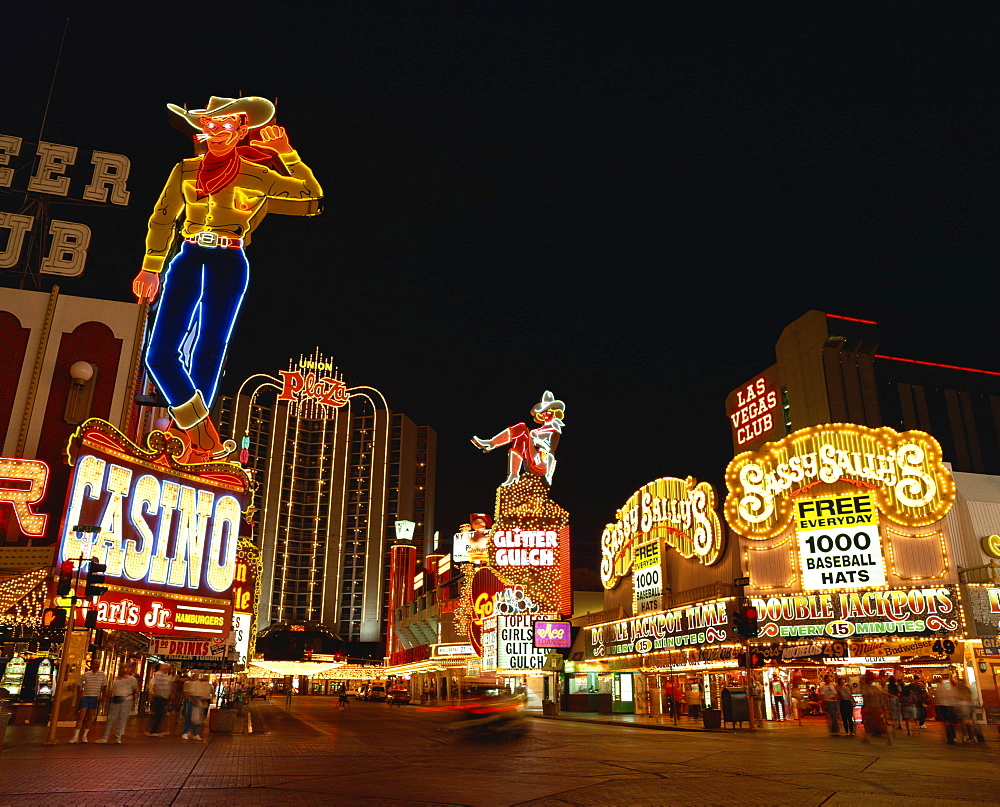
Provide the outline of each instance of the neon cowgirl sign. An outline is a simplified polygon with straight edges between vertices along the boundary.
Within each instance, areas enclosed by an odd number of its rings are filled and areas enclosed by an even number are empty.
[[[74,469],[62,530],[59,559],[78,558],[82,553],[108,565],[106,575],[110,588],[134,594],[155,594],[160,598],[195,598],[207,609],[220,600],[231,610],[231,594],[235,573],[239,529],[247,478],[240,467],[230,462],[204,466],[201,474],[188,473],[184,466],[176,467],[166,449],[183,450],[161,433],[150,435],[151,451],[138,448],[105,422],[90,420],[71,438],[69,453]],[[83,545],[82,535],[72,529],[78,523],[101,527],[95,543]]]

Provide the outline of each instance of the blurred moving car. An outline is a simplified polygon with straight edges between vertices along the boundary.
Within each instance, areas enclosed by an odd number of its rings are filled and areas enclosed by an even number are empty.
[[[386,700],[386,686],[382,683],[373,683],[368,686],[365,692],[364,700],[369,701],[381,702]]]
[[[361,692],[360,687],[356,685],[352,685],[347,688],[346,693],[349,698],[359,699],[360,693]]]
[[[526,694],[521,687],[517,692],[495,679],[465,679],[458,702],[442,706],[424,708],[418,711],[444,711],[453,712],[456,719],[444,726],[450,730],[478,732],[520,732],[526,728]]]
[[[397,705],[408,704],[410,701],[410,695],[409,690],[405,687],[393,687],[388,692],[386,700],[391,705]]]

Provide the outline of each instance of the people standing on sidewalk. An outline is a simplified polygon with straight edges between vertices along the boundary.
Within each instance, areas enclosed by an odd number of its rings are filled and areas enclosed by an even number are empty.
[[[927,716],[927,709],[929,698],[926,687],[918,675],[915,675],[913,681],[910,683],[911,691],[916,709],[916,718],[919,729],[926,729],[925,723]]]
[[[902,729],[901,714],[901,705],[899,700],[900,694],[900,687],[895,676],[890,676],[886,688],[886,692],[888,700],[888,708],[889,718],[897,728]]]
[[[763,723],[764,710],[763,695],[764,689],[758,685],[757,680],[753,679],[750,686],[750,695],[753,701],[757,727],[761,727]]]
[[[702,705],[702,694],[697,685],[693,685],[686,694],[686,699],[688,710],[688,716],[696,720],[699,718],[700,712]]]
[[[173,692],[174,680],[172,673],[172,666],[168,663],[161,663],[150,679],[148,691],[152,699],[152,707],[153,715],[150,730],[146,732],[147,736],[165,736],[161,730],[163,721]]]
[[[854,706],[853,691],[847,679],[843,677],[837,678],[837,688],[838,702],[841,719],[843,723],[846,736],[855,736]]]
[[[182,735],[182,739],[186,740],[193,737],[196,741],[201,741],[201,729],[206,717],[212,693],[211,686],[205,675],[199,675],[195,670],[184,686],[184,693],[187,706],[187,714]]]
[[[907,735],[911,735],[910,726],[910,721],[916,723],[917,713],[916,697],[914,688],[912,684],[904,684],[901,688],[899,697],[901,718],[905,726]]]
[[[956,678],[953,682],[956,692],[956,703],[954,709],[957,725],[961,730],[965,742],[985,742],[984,735],[972,718],[975,705],[975,699],[971,690],[967,683]]]
[[[956,744],[956,727],[957,719],[956,708],[959,700],[958,693],[951,679],[951,675],[947,672],[938,686],[935,695],[937,707],[936,715],[938,719],[945,723],[947,744]]]
[[[787,712],[787,702],[785,698],[786,693],[785,686],[775,672],[769,685],[770,693],[773,699],[774,713],[774,719],[780,721],[788,719]]]
[[[102,737],[95,742],[100,743],[107,743],[113,730],[114,734],[113,741],[121,745],[121,739],[132,709],[135,694],[141,690],[139,684],[133,673],[134,665],[123,665],[110,687],[111,698],[107,720]]]
[[[349,707],[346,683],[342,683],[339,688],[338,693],[338,705],[340,711],[346,711]]]
[[[818,691],[822,704],[822,706],[829,720],[829,731],[831,736],[840,736],[839,731],[839,692],[837,688],[833,683],[831,675],[825,675]]]
[[[87,736],[90,726],[96,715],[100,700],[108,683],[108,677],[100,668],[100,662],[95,656],[90,663],[89,670],[82,675],[78,683],[80,694],[77,723],[70,743],[88,742]]]

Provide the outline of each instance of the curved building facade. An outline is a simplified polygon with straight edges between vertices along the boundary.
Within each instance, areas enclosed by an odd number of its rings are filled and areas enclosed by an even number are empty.
[[[347,386],[332,362],[318,353],[292,362],[279,378],[258,375],[247,380],[238,396],[222,399],[221,428],[243,446],[245,463],[259,484],[254,542],[261,548],[263,563],[258,629],[286,620],[319,620],[349,643],[385,643],[389,576],[395,521],[404,519],[416,522],[412,541],[422,557],[426,538],[432,535],[436,436],[432,429],[415,425],[405,414],[393,412],[380,392],[372,387]]]

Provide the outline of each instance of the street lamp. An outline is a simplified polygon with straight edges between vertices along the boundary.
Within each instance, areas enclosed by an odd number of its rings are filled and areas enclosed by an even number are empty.
[[[64,420],[68,423],[75,425],[81,423],[89,417],[94,393],[97,370],[96,366],[86,361],[81,360],[74,363],[68,370],[72,381],[67,398]]]

